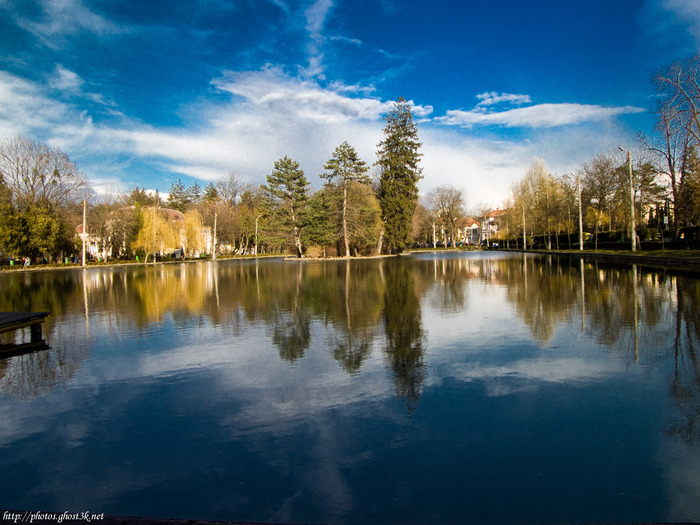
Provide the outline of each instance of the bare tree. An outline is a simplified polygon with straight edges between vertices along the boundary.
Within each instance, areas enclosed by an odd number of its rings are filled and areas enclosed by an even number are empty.
[[[456,223],[464,214],[464,199],[462,191],[453,186],[439,186],[430,192],[425,199],[426,206],[430,211],[436,223],[440,225],[442,232],[446,229],[449,233],[449,237],[454,247],[456,240]]]
[[[49,204],[55,206],[64,206],[88,196],[88,191],[86,178],[64,152],[56,148],[52,149],[42,143],[35,143],[28,138],[17,137],[0,144],[0,175],[11,194],[13,203],[20,208],[24,209],[36,204]]]
[[[216,183],[216,187],[218,194],[222,201],[230,206],[235,206],[238,198],[244,190],[244,183],[239,174],[234,171],[230,171],[227,175]]]

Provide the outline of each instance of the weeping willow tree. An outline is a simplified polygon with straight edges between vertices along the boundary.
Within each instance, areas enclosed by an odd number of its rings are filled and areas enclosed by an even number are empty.
[[[185,215],[181,230],[181,243],[186,255],[191,256],[203,252],[205,248],[204,235],[204,225],[202,215],[196,210],[190,210]]]
[[[173,248],[181,246],[181,235],[180,228],[175,225],[173,220],[169,219],[162,210],[156,207],[148,207],[143,209],[142,214],[142,226],[138,234],[136,241],[132,247],[137,250],[140,249],[146,253],[145,261],[148,262],[148,256],[152,253],[154,264],[156,259],[156,254],[160,253],[162,255],[166,249]]]

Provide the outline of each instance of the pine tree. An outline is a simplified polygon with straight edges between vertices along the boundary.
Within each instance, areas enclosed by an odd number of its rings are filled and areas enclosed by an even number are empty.
[[[348,233],[347,211],[348,203],[348,184],[353,181],[369,184],[371,179],[367,176],[368,167],[358,156],[354,148],[344,141],[333,153],[332,158],[324,164],[325,173],[319,176],[330,183],[339,178],[339,184],[342,189],[342,228],[346,258],[350,256]]]
[[[192,202],[190,193],[184,186],[180,178],[176,183],[170,185],[168,203],[171,208],[180,211],[184,213],[191,202]]]
[[[309,201],[309,204],[304,213],[304,240],[308,243],[322,247],[324,258],[326,255],[326,247],[334,243],[337,238],[337,230],[333,222],[333,217],[332,202],[324,190],[320,190],[313,195]]]
[[[276,216],[284,227],[289,228],[296,248],[298,257],[302,257],[303,252],[301,240],[302,212],[308,198],[307,194],[309,183],[305,177],[304,172],[299,168],[299,164],[286,156],[275,162],[273,172],[266,177],[268,185],[261,188],[265,191],[270,215]]]
[[[216,201],[219,197],[219,193],[217,189],[211,181],[204,189],[204,193],[203,197],[205,201],[209,202]]]
[[[418,196],[418,183],[422,176],[422,168],[418,167],[421,155],[419,151],[421,144],[418,139],[416,126],[409,106],[401,96],[385,119],[386,123],[384,130],[385,139],[378,145],[378,160],[376,164],[380,169],[379,189],[378,193],[384,225],[384,239],[388,253],[398,253],[403,251],[410,239],[413,215],[416,208]]]

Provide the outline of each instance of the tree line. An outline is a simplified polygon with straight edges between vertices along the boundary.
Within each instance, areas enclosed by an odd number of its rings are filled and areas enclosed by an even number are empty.
[[[105,196],[87,206],[91,191],[84,176],[62,151],[19,137],[0,144],[0,253],[9,258],[25,257],[46,262],[55,262],[76,257],[82,242],[93,243],[91,254],[106,259],[139,257],[148,260],[174,252],[188,256],[204,254],[294,253],[298,256],[325,256],[331,253],[345,256],[375,253],[400,253],[411,243],[413,218],[418,198],[418,181],[422,178],[420,144],[409,104],[401,97],[385,117],[384,139],[378,145],[375,178],[368,176],[369,168],[350,144],[344,142],[337,147],[319,175],[325,184],[317,192],[310,192],[310,183],[297,161],[285,156],[275,162],[263,185],[246,182],[233,170],[220,180],[201,187],[196,183],[186,188],[180,179],[171,185],[166,200],[158,193],[135,187],[126,195]],[[85,213],[86,232],[81,231]]]
[[[401,97],[385,117],[384,138],[379,144],[373,174],[351,145],[344,141],[332,153],[319,176],[324,186],[315,192],[298,162],[286,156],[276,161],[263,186],[244,181],[235,171],[203,188],[196,183],[187,189],[180,180],[170,186],[167,199],[137,186],[127,195],[104,198],[87,206],[87,242],[100,244],[91,251],[105,258],[155,257],[173,248],[190,257],[205,253],[293,253],[300,257],[313,256],[400,253],[413,244],[454,245],[461,239],[468,221],[463,192],[454,186],[439,186],[418,201],[418,183],[422,178],[420,143],[409,105]],[[573,173],[552,175],[542,160],[536,159],[508,197],[499,221],[499,237],[529,244],[536,235],[547,248],[559,248],[564,239],[569,247],[590,234],[597,249],[599,239],[629,240],[632,208],[636,217],[635,235],[641,239],[682,237],[684,227],[700,224],[700,89],[700,54],[661,69],[654,80],[658,96],[653,134],[639,134],[639,147],[628,163],[623,152],[599,153]],[[64,152],[22,137],[0,144],[0,255],[57,261],[75,254],[84,239],[81,228],[84,202],[91,196],[87,181]],[[492,207],[481,204],[469,211],[481,232]]]
[[[700,112],[700,82],[698,78],[700,54],[678,62],[657,72],[654,80],[659,100],[654,110],[656,121],[652,135],[639,134],[639,146],[630,161],[625,151],[598,154],[573,173],[552,175],[542,160],[536,159],[527,172],[513,187],[501,225],[501,237],[515,239],[539,236],[547,248],[558,248],[559,241],[565,238],[570,246],[572,234],[577,245],[579,229],[592,234],[595,248],[601,235],[607,240],[631,239],[632,206],[633,201],[636,228],[634,233],[639,240],[676,239],[684,236],[684,228],[698,226],[700,222]]]

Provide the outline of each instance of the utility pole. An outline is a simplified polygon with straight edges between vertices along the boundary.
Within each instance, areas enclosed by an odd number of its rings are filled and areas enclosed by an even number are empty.
[[[626,151],[627,155],[627,160],[629,172],[630,196],[630,210],[631,216],[630,220],[631,224],[631,249],[634,253],[636,250],[636,236],[635,213],[635,207],[634,203],[635,199],[634,193],[633,173],[631,159],[631,155],[630,151]],[[618,148],[625,153],[625,150],[621,147]]]
[[[212,260],[216,260],[217,254],[216,250],[217,244],[216,234],[217,232],[217,219],[218,211],[215,211],[214,216],[214,226],[212,244]]]
[[[580,177],[577,176],[577,186],[578,200],[579,222],[579,247],[580,251],[583,251],[583,232],[582,209],[582,203],[581,190]]]
[[[256,216],[255,223],[255,237],[254,254],[256,258],[258,254],[258,220],[260,216]]]
[[[86,265],[86,243],[87,239],[86,224],[86,199],[84,199],[83,204],[83,212],[82,235],[82,263],[81,265],[84,269]]]

